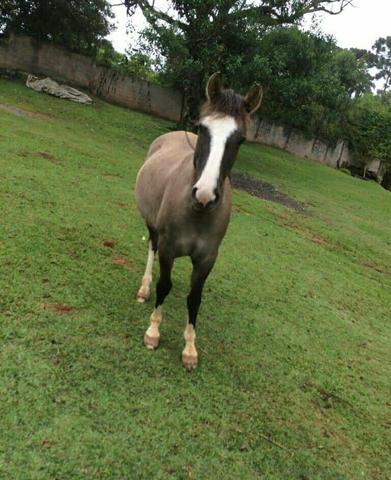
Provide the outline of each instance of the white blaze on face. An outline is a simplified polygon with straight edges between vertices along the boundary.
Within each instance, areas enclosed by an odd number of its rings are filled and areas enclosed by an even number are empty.
[[[238,127],[236,120],[231,116],[218,117],[211,115],[202,119],[200,123],[204,126],[208,128],[210,136],[210,148],[209,155],[203,170],[199,179],[193,187],[197,189],[195,193],[196,199],[205,206],[209,202],[215,200],[215,193],[220,173],[220,169],[227,140],[230,136]]]

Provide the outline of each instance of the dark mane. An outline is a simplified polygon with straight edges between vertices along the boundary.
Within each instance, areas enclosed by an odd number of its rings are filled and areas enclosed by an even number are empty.
[[[236,118],[240,118],[245,121],[248,114],[246,108],[245,102],[243,97],[237,94],[231,89],[223,89],[220,93],[216,99],[211,102],[207,101],[201,108],[201,116],[209,115],[213,113],[219,113],[232,116]]]

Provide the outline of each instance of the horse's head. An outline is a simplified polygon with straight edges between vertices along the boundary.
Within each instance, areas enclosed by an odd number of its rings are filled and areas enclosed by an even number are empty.
[[[245,97],[240,96],[230,89],[223,89],[219,74],[215,73],[209,78],[206,89],[207,100],[202,108],[199,123],[198,138],[194,156],[194,163],[196,175],[196,179],[192,192],[193,208],[197,210],[207,210],[213,208],[219,200],[223,183],[230,171],[236,158],[240,145],[245,140],[247,123],[250,115],[259,108],[262,98],[262,87],[256,83]]]

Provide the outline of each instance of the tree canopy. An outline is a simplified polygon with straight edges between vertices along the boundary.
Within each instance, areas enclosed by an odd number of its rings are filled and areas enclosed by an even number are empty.
[[[383,81],[383,87],[382,91],[385,92],[389,91],[391,87],[391,36],[385,37],[387,38],[381,37],[376,41],[372,48],[372,53],[369,57],[369,66],[377,68],[377,72],[375,78]]]
[[[236,0],[171,0],[167,2],[168,10],[164,11],[157,8],[153,0],[123,0],[125,6],[131,16],[137,7],[141,9],[148,23],[148,27],[142,34],[143,46],[142,51],[155,58],[162,82],[175,86],[185,92],[189,116],[194,117],[203,94],[203,86],[208,75],[219,70],[231,85],[237,84],[238,76],[243,81],[238,86],[245,90],[249,85],[244,81],[262,80],[261,76],[267,60],[259,55],[260,46],[259,42],[276,27],[299,24],[305,14],[322,11],[337,15],[346,7],[351,4],[351,0],[266,0],[258,1]]]
[[[96,52],[104,37],[108,35],[112,29],[110,21],[113,16],[110,4],[105,0],[96,0],[92,1],[86,0],[75,1],[55,0],[1,0],[0,5],[0,32],[7,34],[14,32],[28,35],[39,40],[51,41],[67,48],[81,53],[92,54]]]
[[[348,135],[350,142],[350,147],[356,158],[360,159],[364,165],[374,158],[381,160],[391,167],[391,93],[379,95],[368,94],[357,100],[349,112],[349,126]]]
[[[240,75],[236,75],[232,72],[233,81],[239,85],[243,78],[247,84],[251,78],[257,78],[265,88],[265,100],[261,114],[273,120],[282,122],[286,125],[298,128],[307,133],[325,139],[334,141],[340,138],[348,110],[353,98],[370,91],[371,79],[365,67],[365,63],[357,60],[353,52],[338,48],[333,39],[324,35],[305,33],[295,27],[274,29],[257,42],[256,54],[244,64]]]

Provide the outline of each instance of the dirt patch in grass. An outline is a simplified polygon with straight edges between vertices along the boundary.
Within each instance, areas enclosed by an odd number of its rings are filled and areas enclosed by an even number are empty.
[[[102,173],[102,176],[107,178],[110,179],[115,179],[113,180],[124,178],[121,175],[117,174],[110,173],[106,172]]]
[[[391,276],[391,270],[386,268],[386,267],[372,263],[363,263],[363,266],[372,270],[376,271],[376,272]]]
[[[290,228],[296,232],[296,233],[310,241],[318,245],[325,247],[331,247],[332,245],[328,241],[321,237],[317,234],[313,234],[311,231],[303,229],[304,228],[288,226],[288,228]]]
[[[43,152],[45,151],[41,152],[37,152],[37,155],[49,160],[54,160],[54,156],[51,154],[47,152]]]
[[[31,112],[14,106],[0,103],[0,110],[13,114],[19,117],[38,118],[46,118],[50,115],[46,115],[41,113],[35,112]]]
[[[310,228],[302,224],[298,224],[297,221],[300,221],[301,217],[293,218],[295,215],[288,212],[284,213],[276,214],[275,212],[277,222],[279,225],[290,230],[294,232],[301,237],[323,247],[331,249],[335,249],[336,245],[331,242],[330,240],[323,237],[318,233],[313,232]]]
[[[303,213],[306,209],[306,205],[277,190],[273,185],[238,173],[232,173],[231,178],[233,187],[245,191],[251,195],[260,198],[278,203]]]
[[[255,214],[237,204],[233,204],[232,209],[233,211],[241,213],[245,215],[252,216]]]
[[[74,308],[68,305],[60,304],[54,304],[50,306],[58,313],[61,314],[69,314],[74,312],[75,310]]]
[[[120,266],[128,270],[132,270],[133,271],[135,270],[135,266],[133,262],[129,261],[126,257],[119,255],[118,256],[114,256],[112,259],[112,263],[116,265]]]
[[[116,208],[127,209],[131,207],[128,204],[124,203],[116,203],[111,205]]]
[[[56,159],[53,155],[48,152],[42,151],[40,151],[35,153],[35,155],[45,159],[56,165],[60,165],[61,164],[59,160]]]
[[[332,247],[332,245],[329,241],[322,237],[318,234],[314,233],[310,230],[303,226],[288,222],[281,222],[281,225],[293,231],[302,237],[318,245],[325,247]]]
[[[65,304],[53,303],[41,303],[40,307],[45,310],[50,310],[54,312],[62,315],[67,314],[71,314],[75,312],[77,310],[73,307]],[[46,294],[45,297],[47,296]]]
[[[114,248],[114,247],[116,243],[114,240],[107,240],[103,241],[103,246],[110,248]]]

